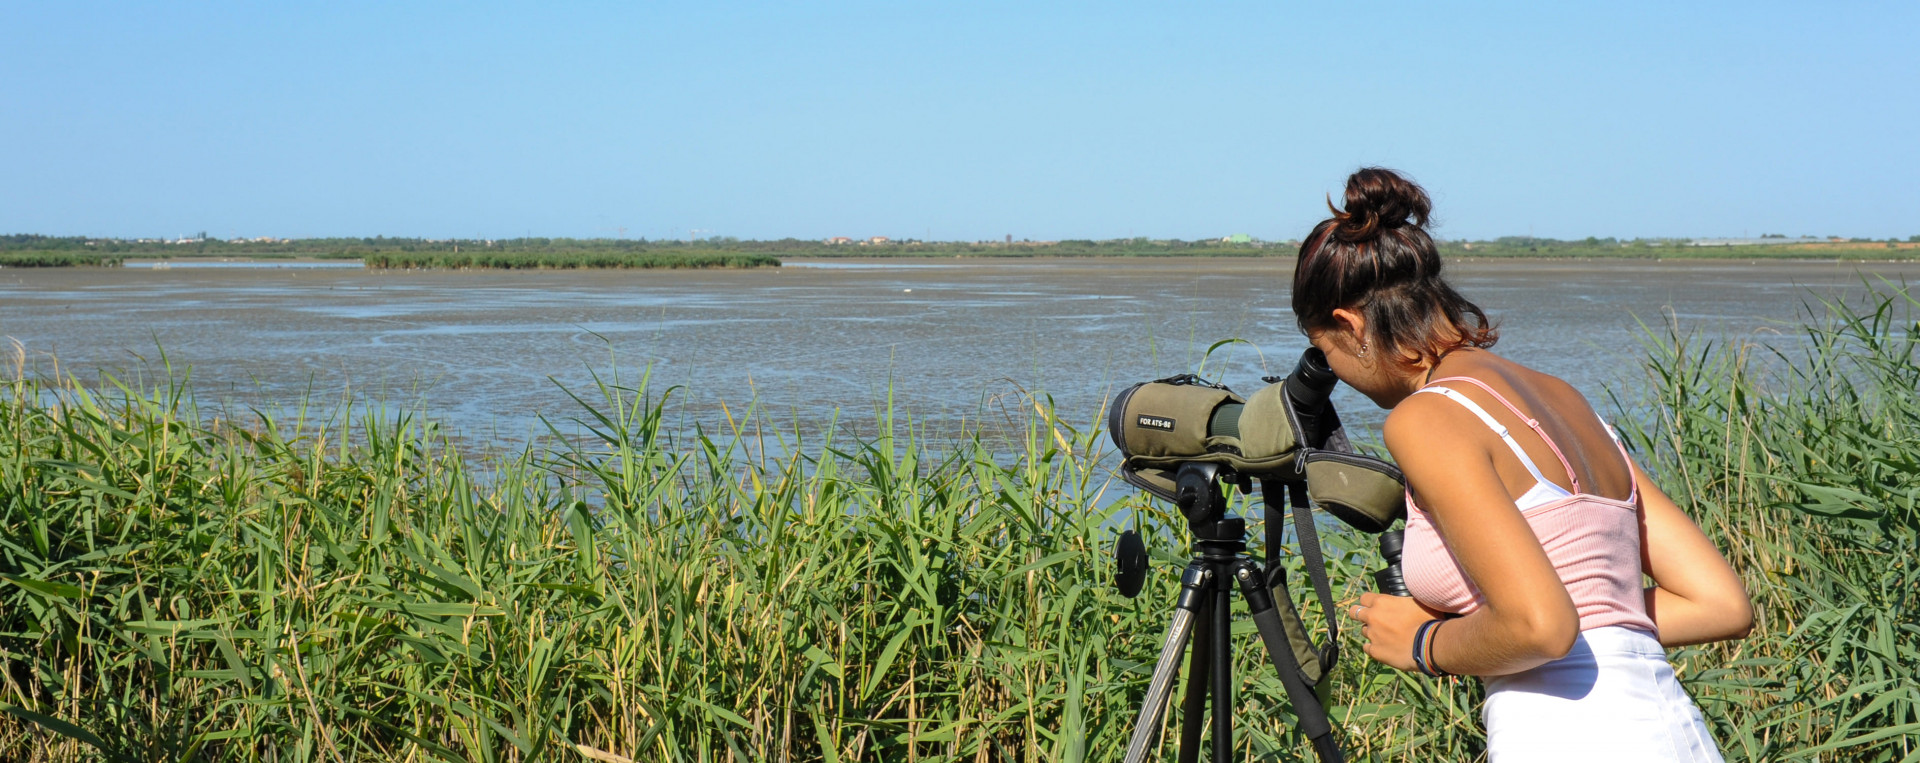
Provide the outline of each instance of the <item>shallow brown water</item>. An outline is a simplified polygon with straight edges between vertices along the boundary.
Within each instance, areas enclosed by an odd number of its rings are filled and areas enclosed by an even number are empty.
[[[1305,345],[1288,310],[1288,259],[1119,259],[963,260],[799,261],[779,269],[712,271],[391,272],[333,268],[0,269],[0,335],[19,342],[32,369],[79,373],[157,367],[161,347],[176,368],[189,367],[201,401],[273,405],[305,396],[419,403],[469,435],[526,435],[539,412],[566,419],[578,411],[555,383],[591,393],[592,371],[629,380],[651,365],[654,389],[682,383],[697,391],[694,416],[717,422],[716,403],[759,402],[778,419],[812,427],[834,418],[867,423],[890,389],[899,407],[925,422],[954,422],[1025,405],[1012,395],[1021,389],[1052,394],[1067,421],[1091,422],[1105,397],[1132,382],[1195,369],[1212,342],[1237,337],[1259,345],[1222,348],[1208,364],[1245,393],[1257,388],[1262,373],[1284,373]],[[1501,261],[1451,263],[1448,269],[1461,291],[1488,309],[1505,328],[1500,351],[1598,394],[1607,383],[1629,378],[1637,357],[1637,320],[1657,325],[1672,315],[1685,328],[1715,335],[1779,331],[1811,295],[1859,294],[1869,272],[1899,281],[1920,278],[1920,264],[1687,261]],[[1345,392],[1338,400],[1363,421],[1378,421],[1365,401]]]

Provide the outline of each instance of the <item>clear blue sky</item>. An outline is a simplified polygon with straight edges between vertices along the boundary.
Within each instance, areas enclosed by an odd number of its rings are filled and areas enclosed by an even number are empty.
[[[1370,163],[1404,169],[1434,192],[1443,237],[1835,235],[1885,237],[1920,233],[1920,3],[1082,3],[548,3],[0,3],[0,233],[260,236],[394,235],[435,237],[727,235],[754,238],[888,235],[931,239],[1205,237],[1244,232],[1275,240],[1301,236],[1353,168]]]

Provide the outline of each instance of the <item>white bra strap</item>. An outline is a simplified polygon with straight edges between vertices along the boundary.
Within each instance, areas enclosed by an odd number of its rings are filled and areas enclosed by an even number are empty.
[[[1603,428],[1615,444],[1628,471],[1629,479],[1632,485],[1628,499],[1630,503],[1637,502],[1638,496],[1638,489],[1637,480],[1632,475],[1633,463],[1625,444],[1613,426],[1602,419]]]
[[[1507,428],[1491,416],[1481,407],[1463,394],[1451,388],[1440,386],[1430,386],[1419,389],[1416,393],[1435,393],[1440,394],[1462,405],[1478,417],[1507,444],[1538,483],[1558,486],[1546,478],[1509,432]]]

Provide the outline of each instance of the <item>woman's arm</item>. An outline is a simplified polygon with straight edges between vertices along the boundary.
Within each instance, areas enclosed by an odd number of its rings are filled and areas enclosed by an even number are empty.
[[[1646,592],[1646,606],[1658,629],[1660,642],[1667,647],[1743,638],[1750,632],[1753,620],[1749,598],[1741,581],[1714,545],[1671,499],[1634,464],[1633,473],[1641,498],[1641,540],[1643,569],[1657,584]]]
[[[1456,674],[1499,675],[1522,671],[1565,655],[1578,635],[1578,615],[1566,590],[1529,525],[1513,501],[1495,468],[1490,452],[1501,442],[1468,413],[1434,395],[1416,395],[1399,405],[1384,426],[1386,444],[1467,575],[1481,591],[1485,604],[1470,615],[1447,621],[1433,637],[1434,660],[1440,668]],[[1349,614],[1366,624],[1367,653],[1375,659],[1400,669],[1412,669],[1412,637],[1417,626],[1433,616],[1411,598],[1367,594]]]

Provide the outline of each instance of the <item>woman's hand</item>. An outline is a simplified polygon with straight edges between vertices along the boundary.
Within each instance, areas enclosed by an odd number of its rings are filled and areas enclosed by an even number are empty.
[[[1347,608],[1347,617],[1362,623],[1361,630],[1365,653],[1374,660],[1403,671],[1414,671],[1415,667],[1412,657],[1414,635],[1420,624],[1437,618],[1438,613],[1428,609],[1411,598],[1374,593],[1365,593],[1356,604]]]

